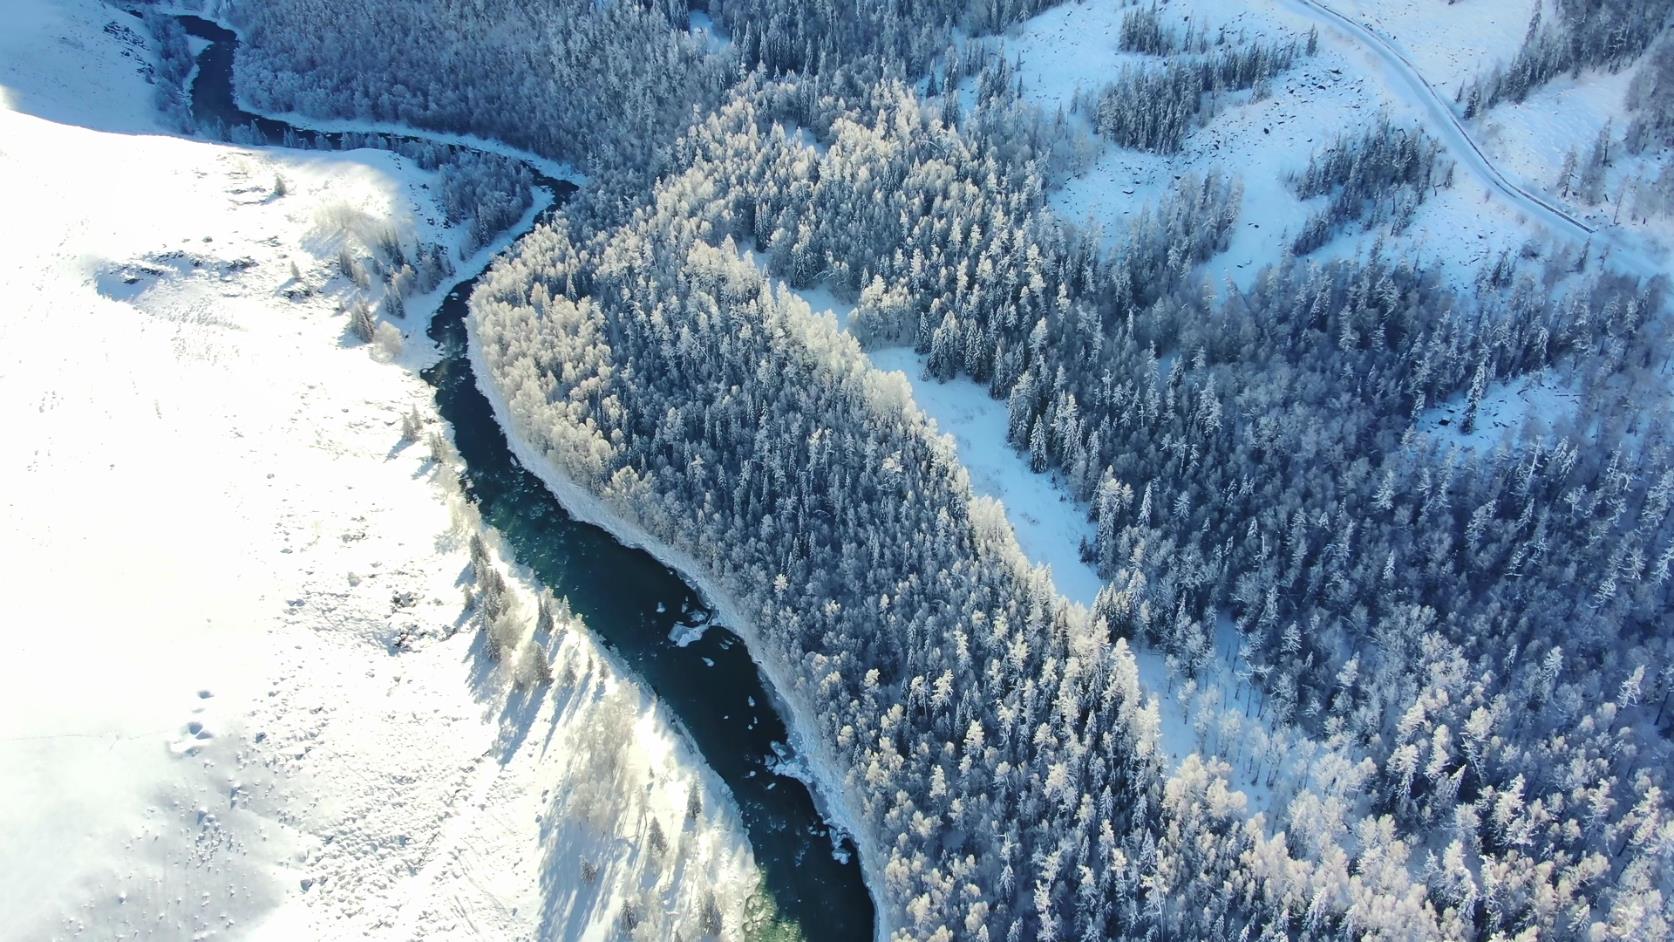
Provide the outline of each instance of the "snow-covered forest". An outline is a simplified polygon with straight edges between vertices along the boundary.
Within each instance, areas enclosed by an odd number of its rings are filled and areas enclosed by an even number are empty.
[[[470,300],[471,355],[499,419],[528,461],[679,564],[730,612],[853,829],[884,939],[997,942],[1120,939],[1674,939],[1674,350],[1668,280],[1674,236],[1674,4],[1666,0],[1537,0],[1495,57],[1410,58],[1414,34],[1438,45],[1500,0],[1392,3],[1387,22],[1365,27],[1363,5],[1294,0],[920,0],[714,0],[707,6],[567,0],[224,0],[209,6],[244,36],[238,91],[259,111],[477,135],[583,169],[575,197],[500,255]],[[379,140],[428,173],[456,246],[384,238],[338,260],[353,333],[372,341],[461,262],[531,212],[531,176],[516,157]],[[1020,511],[984,489],[913,383],[975,384],[1012,456],[1050,485],[1058,509]],[[521,685],[552,683],[547,646],[569,614],[544,594],[522,609],[483,542],[471,546],[474,615]],[[1017,531],[1017,513],[1063,512],[1078,529],[1058,555],[1090,568],[1103,588],[1079,605]],[[1026,57],[1031,27],[1057,15],[1100,28],[1098,67]],[[155,15],[157,110],[183,128],[189,47]],[[634,918],[620,935],[706,937],[714,927]],[[1075,216],[1065,195],[1092,187],[1103,215]],[[877,368],[883,351],[906,352],[912,378]]]
[[[396,15],[383,33],[346,28],[381,16],[372,2],[320,8],[297,2],[246,6],[281,106],[422,121],[507,136],[642,184],[604,184],[518,246],[474,304],[475,334],[514,431],[562,473],[695,561],[746,608],[759,657],[781,669],[859,810],[893,930],[912,938],[1297,937],[1648,937],[1666,932],[1665,882],[1674,833],[1664,802],[1674,680],[1674,476],[1667,414],[1662,281],[1600,264],[1592,247],[1557,242],[1488,254],[1464,282],[1427,260],[1448,246],[1378,247],[1316,263],[1298,259],[1358,228],[1399,241],[1424,202],[1453,181],[1452,162],[1423,127],[1388,118],[1301,150],[1289,183],[1298,200],[1324,199],[1281,256],[1243,285],[1203,277],[1245,210],[1237,174],[1188,175],[1128,219],[1110,246],[1055,214],[1047,196],[1083,126],[1025,105],[1018,66],[979,37],[1036,11],[864,3],[852,11],[729,2],[711,13],[732,44],[704,55],[687,35],[684,11],[634,9],[632,37],[659,65],[619,77],[568,52],[497,70],[411,68],[431,56],[416,16],[532,19],[502,41],[548,51],[587,41],[591,21],[631,15],[618,5],[540,14],[514,2]],[[1172,21],[1138,4],[1122,12],[1119,46],[1151,60],[1087,82],[1075,111],[1114,146],[1170,153],[1221,110],[1261,98],[1321,41],[1316,29],[1256,38]],[[1089,612],[1058,598],[896,379],[870,368],[862,346],[912,346],[931,378],[975,380],[1008,405],[1008,439],[1088,515],[1093,534],[1080,549],[1108,583]],[[1630,107],[1641,148],[1660,134],[1660,65],[1645,56],[1664,18],[1648,5],[1558,4],[1515,57],[1460,94],[1465,118],[1572,68],[1639,69]],[[1571,412],[1529,416],[1492,448],[1466,448],[1420,428],[1434,406],[1459,403],[1458,432],[1472,435],[1496,386],[1551,372],[1579,392]],[[283,76],[342,56],[354,81],[389,89],[452,81],[427,107],[340,90],[285,98]],[[1186,714],[1203,758],[1167,763],[1158,750],[1160,698]],[[816,317],[767,274],[853,302],[849,333]],[[548,94],[460,121],[444,105],[545,81]],[[1132,649],[1164,656],[1168,690],[1140,689]]]
[[[589,233],[585,219],[527,238],[476,311],[480,341],[518,429],[557,466],[717,572],[749,605],[769,656],[784,659],[862,801],[908,932],[1023,937],[1314,931],[1450,937],[1563,927],[1579,914],[1630,920],[1663,871],[1665,746],[1655,730],[1667,692],[1671,486],[1666,417],[1638,407],[1656,376],[1660,289],[1620,276],[1533,269],[1460,292],[1416,267],[1376,257],[1322,267],[1292,262],[1217,301],[1191,275],[1191,262],[1209,255],[1234,190],[1207,180],[1182,189],[1107,257],[1058,226],[1039,207],[1039,178],[998,166],[903,87],[877,89],[856,117],[809,108],[791,81],[748,88],[680,145],[692,162],[624,226]],[[793,285],[814,279],[856,296],[867,336],[910,339],[935,375],[967,374],[1010,402],[1012,441],[1094,513],[1098,536],[1087,548],[1111,583],[1090,614],[1054,604],[892,379],[867,370],[857,345],[770,289],[729,243],[752,242]],[[1274,759],[1305,742],[1335,763],[1296,785],[1270,825],[1244,818],[1215,762],[1160,769],[1127,644],[1165,651],[1182,686],[1224,659],[1249,690],[1197,720],[1203,747],[1276,779]],[[1476,457],[1412,433],[1426,404],[1463,396],[1467,432],[1487,384],[1564,363],[1587,389],[1582,410],[1543,437]],[[823,129],[824,152],[782,131],[783,123]]]

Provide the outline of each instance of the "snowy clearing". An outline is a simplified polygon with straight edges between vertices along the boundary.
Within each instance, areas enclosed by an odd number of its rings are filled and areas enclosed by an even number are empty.
[[[1469,433],[1462,430],[1462,421],[1467,412],[1466,396],[1462,395],[1430,407],[1419,417],[1416,427],[1445,443],[1456,444],[1471,451],[1490,451],[1503,442],[1514,442],[1526,425],[1534,434],[1546,434],[1576,412],[1582,394],[1573,386],[1548,372],[1493,383],[1483,395],[1474,428]]]

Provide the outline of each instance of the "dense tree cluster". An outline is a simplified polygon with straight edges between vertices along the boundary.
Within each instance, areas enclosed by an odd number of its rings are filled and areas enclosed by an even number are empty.
[[[1124,51],[1160,56],[1168,55],[1186,48],[1201,53],[1208,51],[1206,41],[1199,42],[1200,37],[1189,37],[1184,41],[1180,40],[1164,22],[1154,2],[1151,6],[1135,8],[1124,15],[1117,46]]]
[[[846,3],[800,0],[713,0],[707,5],[715,19],[734,40],[745,64],[762,66],[772,75],[788,72],[829,74],[841,66],[860,69],[868,74],[921,74],[947,49],[956,27],[973,36],[998,31],[1055,4],[1058,0],[862,0]]]
[[[697,113],[715,107],[740,66],[833,75],[839,85],[865,82],[883,75],[922,74],[950,51],[955,27],[976,35],[1004,28],[1052,4],[1046,0],[877,0],[848,4],[794,0],[713,0],[708,10],[733,42],[719,54],[687,32],[688,6],[671,0],[602,4],[584,0],[470,0],[458,3],[328,2],[324,0],[233,0],[232,12],[250,53],[240,59],[240,86],[261,110],[394,121],[434,130],[477,133],[605,173],[641,168]]]
[[[141,15],[141,21],[153,40],[152,46],[156,67],[152,80],[154,84],[153,97],[154,104],[166,122],[181,131],[191,131],[194,127],[186,79],[192,74],[194,58],[184,30],[175,18],[147,10]]]
[[[693,109],[715,103],[731,72],[727,57],[711,55],[683,28],[687,14],[683,2],[596,3],[591,0],[466,0],[444,3],[344,3],[331,0],[238,0],[230,11],[246,40],[237,75],[240,90],[258,110],[399,122],[430,130],[476,133],[587,167],[638,166],[690,119]]]
[[[1629,87],[1626,104],[1634,115],[1627,129],[1624,143],[1630,153],[1638,155],[1662,149],[1665,153],[1674,150],[1674,27],[1670,27],[1644,57]],[[1674,215],[1674,159],[1665,160],[1654,177],[1636,181],[1636,201],[1641,217],[1656,214]]]
[[[1213,116],[1218,98],[1230,92],[1254,89],[1259,98],[1267,81],[1290,67],[1302,51],[1298,43],[1279,44],[1254,43],[1224,46],[1204,55],[1172,55],[1163,67],[1125,66],[1115,82],[1079,106],[1086,110],[1098,131],[1121,146],[1166,153],[1179,152],[1189,131]]]
[[[475,150],[460,149],[439,166],[440,202],[450,224],[468,226],[464,248],[467,253],[473,252],[488,243],[518,220],[531,204],[533,180],[527,166],[522,162]]]
[[[1440,144],[1420,129],[1396,126],[1385,116],[1363,133],[1342,135],[1322,153],[1314,153],[1306,169],[1291,181],[1298,196],[1304,199],[1328,195],[1330,204],[1310,217],[1291,247],[1296,255],[1308,255],[1348,224],[1359,222],[1369,229],[1387,222],[1396,235],[1404,231],[1433,188],[1451,184],[1452,164],[1439,165]]]

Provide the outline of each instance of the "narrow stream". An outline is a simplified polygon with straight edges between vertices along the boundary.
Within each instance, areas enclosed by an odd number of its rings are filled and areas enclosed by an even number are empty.
[[[516,461],[465,356],[467,306],[476,278],[461,281],[450,291],[427,331],[441,350],[441,359],[422,374],[435,390],[439,412],[452,426],[466,469],[466,490],[486,521],[503,533],[518,559],[573,608],[679,718],[707,764],[725,781],[738,805],[763,878],[765,898],[779,921],[764,934],[823,942],[871,939],[876,919],[853,845],[824,822],[806,785],[772,770],[789,737],[763,679],[738,636],[715,625],[685,648],[669,640],[676,628],[709,623],[713,614],[689,585],[648,553],[622,545],[606,531],[574,519],[536,477]],[[199,73],[191,90],[194,115],[204,127],[251,127],[268,143],[335,146],[343,135],[309,131],[238,109],[232,90],[232,62],[238,39],[230,30],[196,16],[178,17],[188,33],[213,43],[198,55]],[[560,202],[575,186],[531,169]]]

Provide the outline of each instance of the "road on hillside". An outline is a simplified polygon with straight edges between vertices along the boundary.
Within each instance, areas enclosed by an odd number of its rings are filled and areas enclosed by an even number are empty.
[[[1584,241],[1597,230],[1541,196],[1530,191],[1501,172],[1477,145],[1447,99],[1437,92],[1403,53],[1386,39],[1374,31],[1317,0],[1282,0],[1283,4],[1297,12],[1347,33],[1380,59],[1393,79],[1390,86],[1424,109],[1442,140],[1457,163],[1474,173],[1486,184],[1556,231],[1572,235]]]

